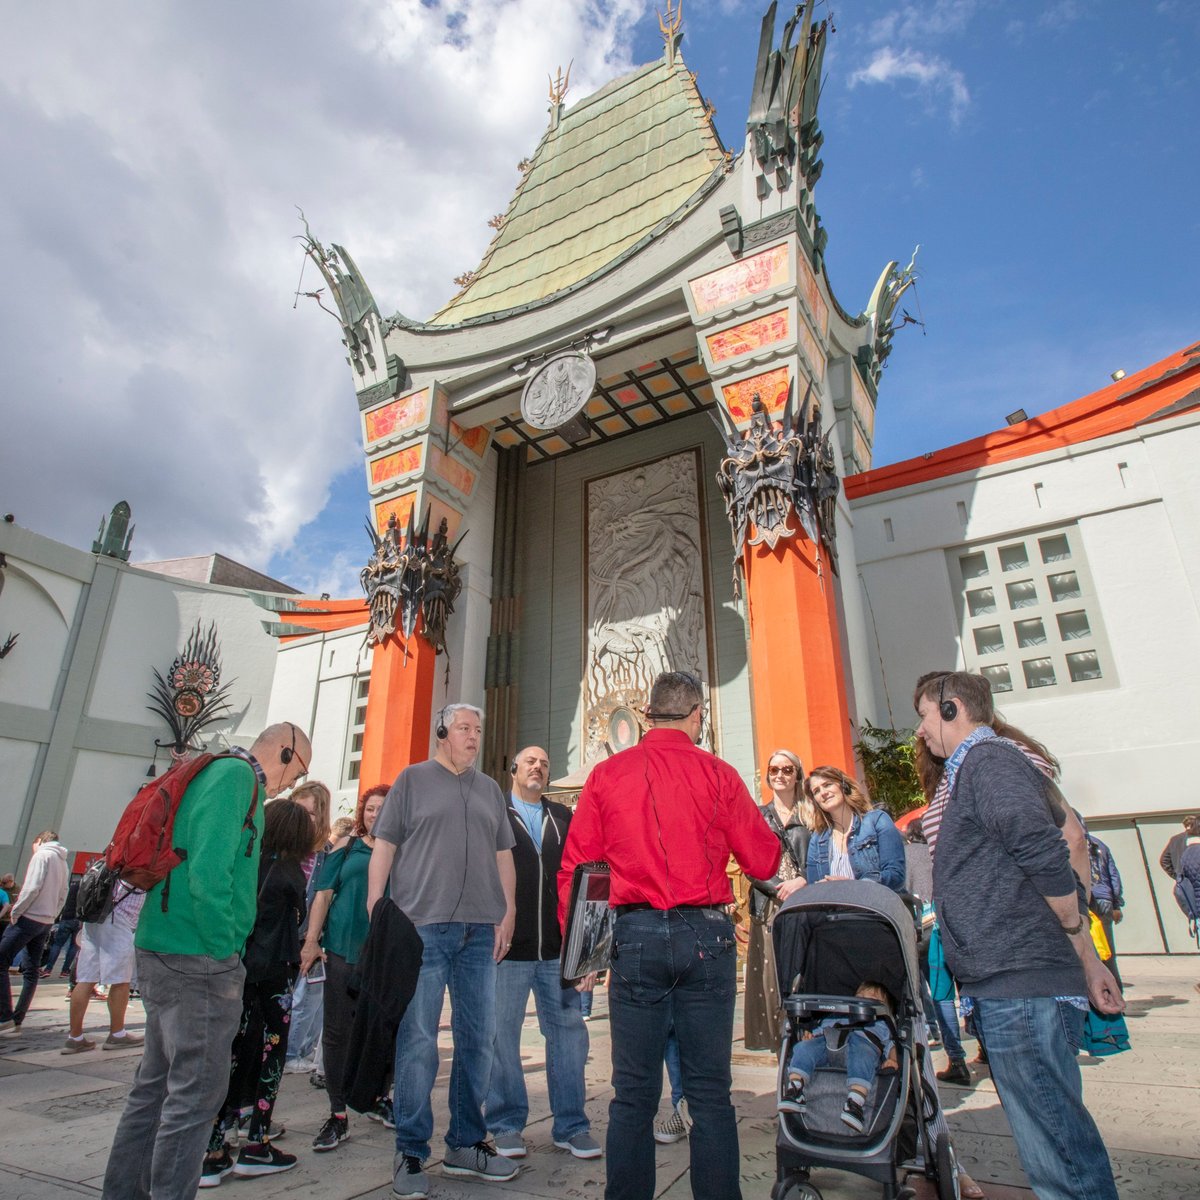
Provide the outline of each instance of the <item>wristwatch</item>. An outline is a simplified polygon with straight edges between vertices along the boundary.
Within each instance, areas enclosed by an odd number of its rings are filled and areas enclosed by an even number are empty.
[[[1062,927],[1064,933],[1068,936],[1075,936],[1082,932],[1088,927],[1089,921],[1087,917],[1081,915],[1077,924],[1072,927]]]

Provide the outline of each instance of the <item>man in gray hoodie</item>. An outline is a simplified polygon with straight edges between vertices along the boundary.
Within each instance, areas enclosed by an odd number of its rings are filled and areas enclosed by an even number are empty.
[[[1084,885],[1074,874],[1061,830],[1067,811],[1059,792],[1013,741],[998,737],[990,725],[994,712],[989,682],[981,676],[954,671],[918,686],[915,701],[921,720],[917,733],[934,755],[945,760],[945,776],[950,792],[940,830],[932,885],[947,965],[974,1006],[974,1020],[987,1049],[992,1075],[1032,1189],[1043,1200],[1118,1200],[1108,1155],[1093,1119],[1083,1103],[1081,1074],[1075,1058],[1089,1002],[1104,1013],[1120,1013],[1125,1006],[1114,978],[1094,953]]]
[[[0,937],[0,1034],[13,1034],[19,1030],[38,985],[40,965],[46,941],[66,897],[70,878],[66,847],[61,844],[55,831],[47,830],[38,835],[32,844],[33,856],[28,866],[24,882],[10,913],[11,922]],[[20,997],[14,1010],[9,979],[9,967],[23,947],[27,950],[27,960]]]

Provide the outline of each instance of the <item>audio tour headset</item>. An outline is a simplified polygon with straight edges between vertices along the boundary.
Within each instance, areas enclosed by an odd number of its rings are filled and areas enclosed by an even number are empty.
[[[958,714],[958,706],[955,699],[945,699],[945,690],[949,675],[942,675],[939,690],[938,705],[940,717],[945,724],[954,721]]]
[[[290,722],[286,722],[291,730],[291,745],[280,749],[280,759],[282,764],[286,766],[290,763],[295,755],[296,727]]]
[[[445,740],[448,736],[448,730],[445,724],[445,707],[438,712],[437,724],[434,731],[436,740]]]

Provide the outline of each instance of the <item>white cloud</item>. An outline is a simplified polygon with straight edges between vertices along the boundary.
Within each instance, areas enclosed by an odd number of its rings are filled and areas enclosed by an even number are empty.
[[[497,0],[296,2],[284,7],[213,0],[200,6],[113,2],[59,6],[52,31],[38,5],[15,9],[6,15],[6,53],[0,65],[0,153],[9,167],[0,212],[10,285],[0,295],[0,377],[6,420],[0,451],[0,506],[31,528],[76,545],[87,545],[101,513],[127,498],[136,520],[135,559],[220,551],[260,568],[321,510],[335,475],[361,462],[356,406],[335,323],[307,300],[292,306],[301,261],[295,205],[302,205],[318,238],[343,244],[355,255],[383,311],[425,318],[454,292],[452,276],[475,265],[490,237],[485,218],[504,209],[518,178],[516,163],[532,151],[546,124],[546,74],[574,58],[570,104],[629,66],[627,36],[647,0]],[[344,573],[336,559],[311,574],[314,586]]]
[[[941,36],[956,34],[964,30],[978,8],[977,0],[935,0],[932,4],[909,4],[898,6],[871,24],[868,35],[875,44],[903,42],[921,42]]]
[[[957,126],[970,104],[970,95],[964,74],[939,57],[925,54],[910,48],[895,49],[889,45],[876,50],[868,63],[851,74],[848,83],[851,88],[863,83],[874,84],[911,83],[928,98],[938,96],[948,101],[950,121]]]

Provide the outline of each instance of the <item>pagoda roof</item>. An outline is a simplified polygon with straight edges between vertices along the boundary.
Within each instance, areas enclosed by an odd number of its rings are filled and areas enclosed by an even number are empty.
[[[511,201],[500,228],[469,283],[430,320],[429,325],[448,326],[522,307],[559,293],[609,267],[685,206],[728,160],[691,74],[678,56],[672,64],[665,57],[617,79],[563,113],[543,137]]]

